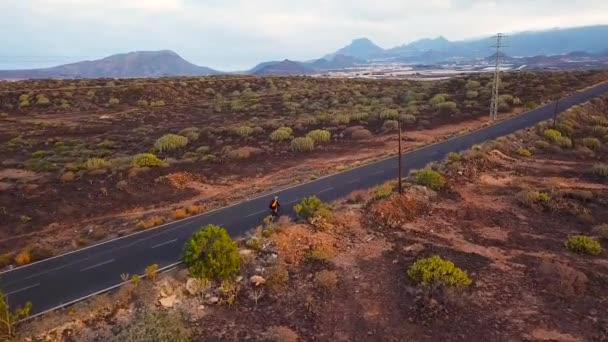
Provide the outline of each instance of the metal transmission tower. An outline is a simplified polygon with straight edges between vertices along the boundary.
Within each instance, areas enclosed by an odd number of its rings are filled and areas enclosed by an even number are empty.
[[[495,64],[493,86],[491,104],[491,112],[490,114],[491,120],[496,120],[498,112],[498,100],[500,84],[500,69],[501,59],[503,58],[503,54],[500,49],[507,46],[503,44],[503,39],[507,37],[507,36],[499,32],[494,38],[496,39],[496,44],[491,47],[496,48],[496,52],[494,56]]]

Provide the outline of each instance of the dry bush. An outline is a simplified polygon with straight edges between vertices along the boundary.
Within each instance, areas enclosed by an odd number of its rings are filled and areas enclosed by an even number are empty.
[[[188,215],[195,215],[199,214],[203,212],[205,208],[201,205],[190,205],[186,207],[185,208],[185,209]]]
[[[413,196],[405,194],[404,195],[395,193],[385,200],[371,204],[368,208],[366,217],[372,225],[381,229],[394,228],[398,228],[403,224],[411,221],[418,217],[428,210],[429,206],[428,202],[419,199]]]
[[[262,150],[258,148],[245,146],[234,150],[232,150],[227,154],[228,158],[237,160],[240,159],[245,159],[249,158],[254,155],[261,154]]]
[[[184,147],[188,144],[188,138],[180,135],[172,134],[166,134],[156,140],[154,144],[155,149],[160,152],[169,151],[177,149]]]
[[[60,180],[65,183],[70,182],[72,182],[75,178],[76,177],[75,173],[71,171],[67,171],[61,175]]]
[[[368,194],[368,192],[364,190],[355,190],[348,195],[347,199],[347,203],[352,204],[357,204],[364,203]]]
[[[84,165],[87,170],[96,170],[98,169],[110,167],[110,163],[106,160],[101,158],[91,158],[86,161]]]
[[[311,138],[314,142],[319,143],[325,143],[330,141],[331,137],[331,133],[327,130],[317,129],[318,130],[314,130],[307,133],[307,137]]]
[[[15,263],[19,266],[25,265],[30,263],[31,261],[32,263],[32,258],[31,254],[29,250],[24,250],[17,254],[14,259]]]
[[[180,208],[175,210],[172,212],[172,218],[175,220],[180,220],[186,218],[188,215],[188,213],[186,209],[184,208]]]
[[[155,216],[150,218],[138,221],[137,226],[138,228],[143,230],[151,228],[162,224],[165,223],[165,218],[161,216]]]
[[[280,141],[289,140],[293,131],[290,127],[280,127],[271,133],[270,138],[273,141]]]
[[[319,272],[315,276],[315,280],[316,284],[324,290],[329,292],[333,292],[337,287],[338,281],[338,277],[335,271],[324,270]]]
[[[286,287],[289,281],[289,273],[286,267],[283,263],[279,263],[267,269],[266,281],[266,285],[271,289],[276,292],[278,292]]]

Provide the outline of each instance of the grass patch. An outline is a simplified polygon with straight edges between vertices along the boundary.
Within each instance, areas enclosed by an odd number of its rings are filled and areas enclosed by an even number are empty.
[[[184,147],[188,144],[188,138],[180,135],[172,134],[166,134],[156,140],[154,144],[154,148],[158,151],[162,152],[169,151],[177,149]]]
[[[565,243],[565,247],[569,250],[575,253],[582,254],[593,255],[597,255],[601,253],[603,249],[600,243],[594,239],[588,236],[582,235],[576,235],[569,237]]]
[[[468,287],[472,282],[467,273],[448,260],[444,260],[439,256],[434,256],[432,257],[418,260],[411,266],[409,268],[407,272],[409,277],[418,284],[423,286],[434,285],[440,285],[454,287]]]
[[[446,180],[442,174],[429,168],[424,169],[412,172],[411,176],[414,182],[419,185],[425,186],[432,189],[437,191],[442,189],[446,184]]]

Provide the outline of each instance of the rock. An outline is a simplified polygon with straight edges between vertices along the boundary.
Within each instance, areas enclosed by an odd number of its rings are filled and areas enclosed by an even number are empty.
[[[418,255],[426,249],[421,243],[415,243],[413,244],[403,248],[403,251],[408,255],[412,256],[416,256]]]
[[[217,296],[213,296],[208,299],[208,303],[211,304],[217,304],[219,302],[219,298]]]
[[[167,297],[159,299],[159,302],[163,307],[168,308],[172,308],[177,301],[176,295],[172,295]]]
[[[237,282],[237,283],[242,281],[243,280],[243,276],[238,276],[235,281]]]
[[[185,288],[190,295],[195,296],[193,295],[198,295],[201,291],[201,282],[199,279],[193,278],[188,278],[186,282]]]
[[[264,284],[265,284],[266,280],[262,277],[258,275],[255,275],[250,278],[250,281],[253,285],[258,286]]]
[[[98,117],[100,118],[98,119],[106,120],[111,119],[111,116],[107,115],[102,115]]]

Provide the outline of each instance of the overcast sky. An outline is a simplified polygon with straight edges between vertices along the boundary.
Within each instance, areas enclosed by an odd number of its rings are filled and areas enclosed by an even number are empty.
[[[262,61],[285,59],[306,60],[320,57],[349,43],[353,38],[368,37],[381,46],[387,48],[424,38],[442,35],[452,40],[486,36],[494,33],[597,24],[608,24],[608,0],[314,0],[281,1],[277,0],[0,0],[0,69],[49,66],[88,58],[92,59],[120,52],[167,49],[173,50],[192,62],[222,70],[236,70],[247,69]]]

